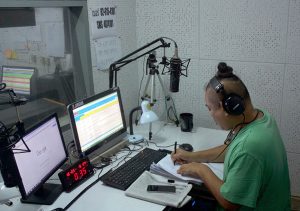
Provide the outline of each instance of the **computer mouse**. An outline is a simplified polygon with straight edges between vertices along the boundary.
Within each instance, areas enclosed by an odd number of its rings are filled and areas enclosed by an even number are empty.
[[[184,150],[187,151],[192,152],[193,150],[193,149],[192,145],[187,143],[182,143],[184,144],[180,144],[179,147],[179,148]]]

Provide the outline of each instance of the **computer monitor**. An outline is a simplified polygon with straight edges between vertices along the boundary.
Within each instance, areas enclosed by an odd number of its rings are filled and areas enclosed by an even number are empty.
[[[24,141],[30,150],[30,152],[20,153],[14,154],[20,180],[18,185],[22,196],[21,201],[25,203],[46,204],[48,205],[53,203],[62,191],[62,184],[46,183],[46,182],[62,165],[67,159],[67,153],[57,116],[55,113],[40,122],[26,132],[23,138]],[[19,149],[26,149],[26,147],[22,141],[19,141],[14,148]]]
[[[126,122],[124,116],[124,112],[119,87],[115,87],[111,89],[87,98],[69,105],[68,110],[70,122],[74,137],[75,145],[80,156],[89,156],[90,160],[92,161],[99,157],[107,157],[119,150],[127,144],[127,141],[123,139],[127,134]]]
[[[10,88],[14,90],[15,93],[26,97],[30,97],[30,94],[31,96],[33,90],[32,85],[32,77],[36,71],[34,67],[27,67],[7,66],[2,66],[2,83],[6,83],[6,88]]]

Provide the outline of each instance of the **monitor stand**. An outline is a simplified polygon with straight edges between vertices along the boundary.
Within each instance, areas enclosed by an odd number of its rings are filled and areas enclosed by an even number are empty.
[[[59,196],[63,191],[62,186],[61,184],[45,183],[38,191],[31,195],[26,199],[21,198],[21,202],[24,203],[38,204],[49,205],[53,204],[54,202]]]
[[[102,158],[109,158],[116,154],[116,153],[121,151],[121,149],[122,149],[128,145],[128,140],[123,139],[121,142],[109,148],[103,152],[101,153],[96,153],[90,156],[88,156],[91,162],[93,163],[97,163],[102,160],[100,159]]]

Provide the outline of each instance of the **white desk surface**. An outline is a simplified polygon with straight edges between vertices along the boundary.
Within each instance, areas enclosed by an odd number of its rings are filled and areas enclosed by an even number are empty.
[[[164,206],[125,196],[124,191],[103,185],[101,181],[100,181],[82,195],[68,210],[73,211],[94,210],[117,211],[122,210],[139,211],[143,208],[143,211],[163,210]],[[179,127],[172,125],[166,125],[162,122],[152,123],[152,130],[153,136],[151,142],[155,143],[159,146],[165,146],[173,144],[176,140],[178,144],[189,143],[194,147],[194,150],[205,149],[213,147],[222,144],[226,138],[227,132],[220,130],[201,128],[200,127],[196,128],[191,132],[182,132]],[[98,170],[94,176],[71,192],[67,193],[63,192],[57,200],[51,205],[40,205],[24,204],[20,202],[20,198],[16,198],[12,199],[13,204],[12,206],[0,205],[0,211],[31,211],[35,210],[42,211],[48,211],[58,207],[63,208],[88,185],[97,179],[99,171]],[[149,125],[142,126],[134,127],[134,133],[142,135],[148,139]],[[102,175],[111,168],[106,167],[101,174]],[[150,143],[148,147],[156,149],[155,145]],[[165,149],[173,150],[174,146]]]

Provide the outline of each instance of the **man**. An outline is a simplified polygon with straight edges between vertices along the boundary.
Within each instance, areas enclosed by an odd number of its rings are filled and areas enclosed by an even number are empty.
[[[207,150],[195,152],[188,152],[178,149],[176,154],[172,153],[172,159],[177,162],[182,164],[178,171],[179,174],[192,176],[200,178],[215,197],[221,207],[227,210],[262,210],[267,211],[282,210],[290,210],[290,185],[286,152],[275,120],[267,111],[256,109],[252,104],[250,96],[246,87],[242,81],[233,73],[233,69],[225,63],[219,63],[217,75],[211,79],[206,88],[205,93],[205,99],[206,105],[211,115],[217,124],[224,130],[230,130],[228,136],[223,145]],[[205,165],[200,162],[224,162],[224,171],[223,180],[221,180]]]

